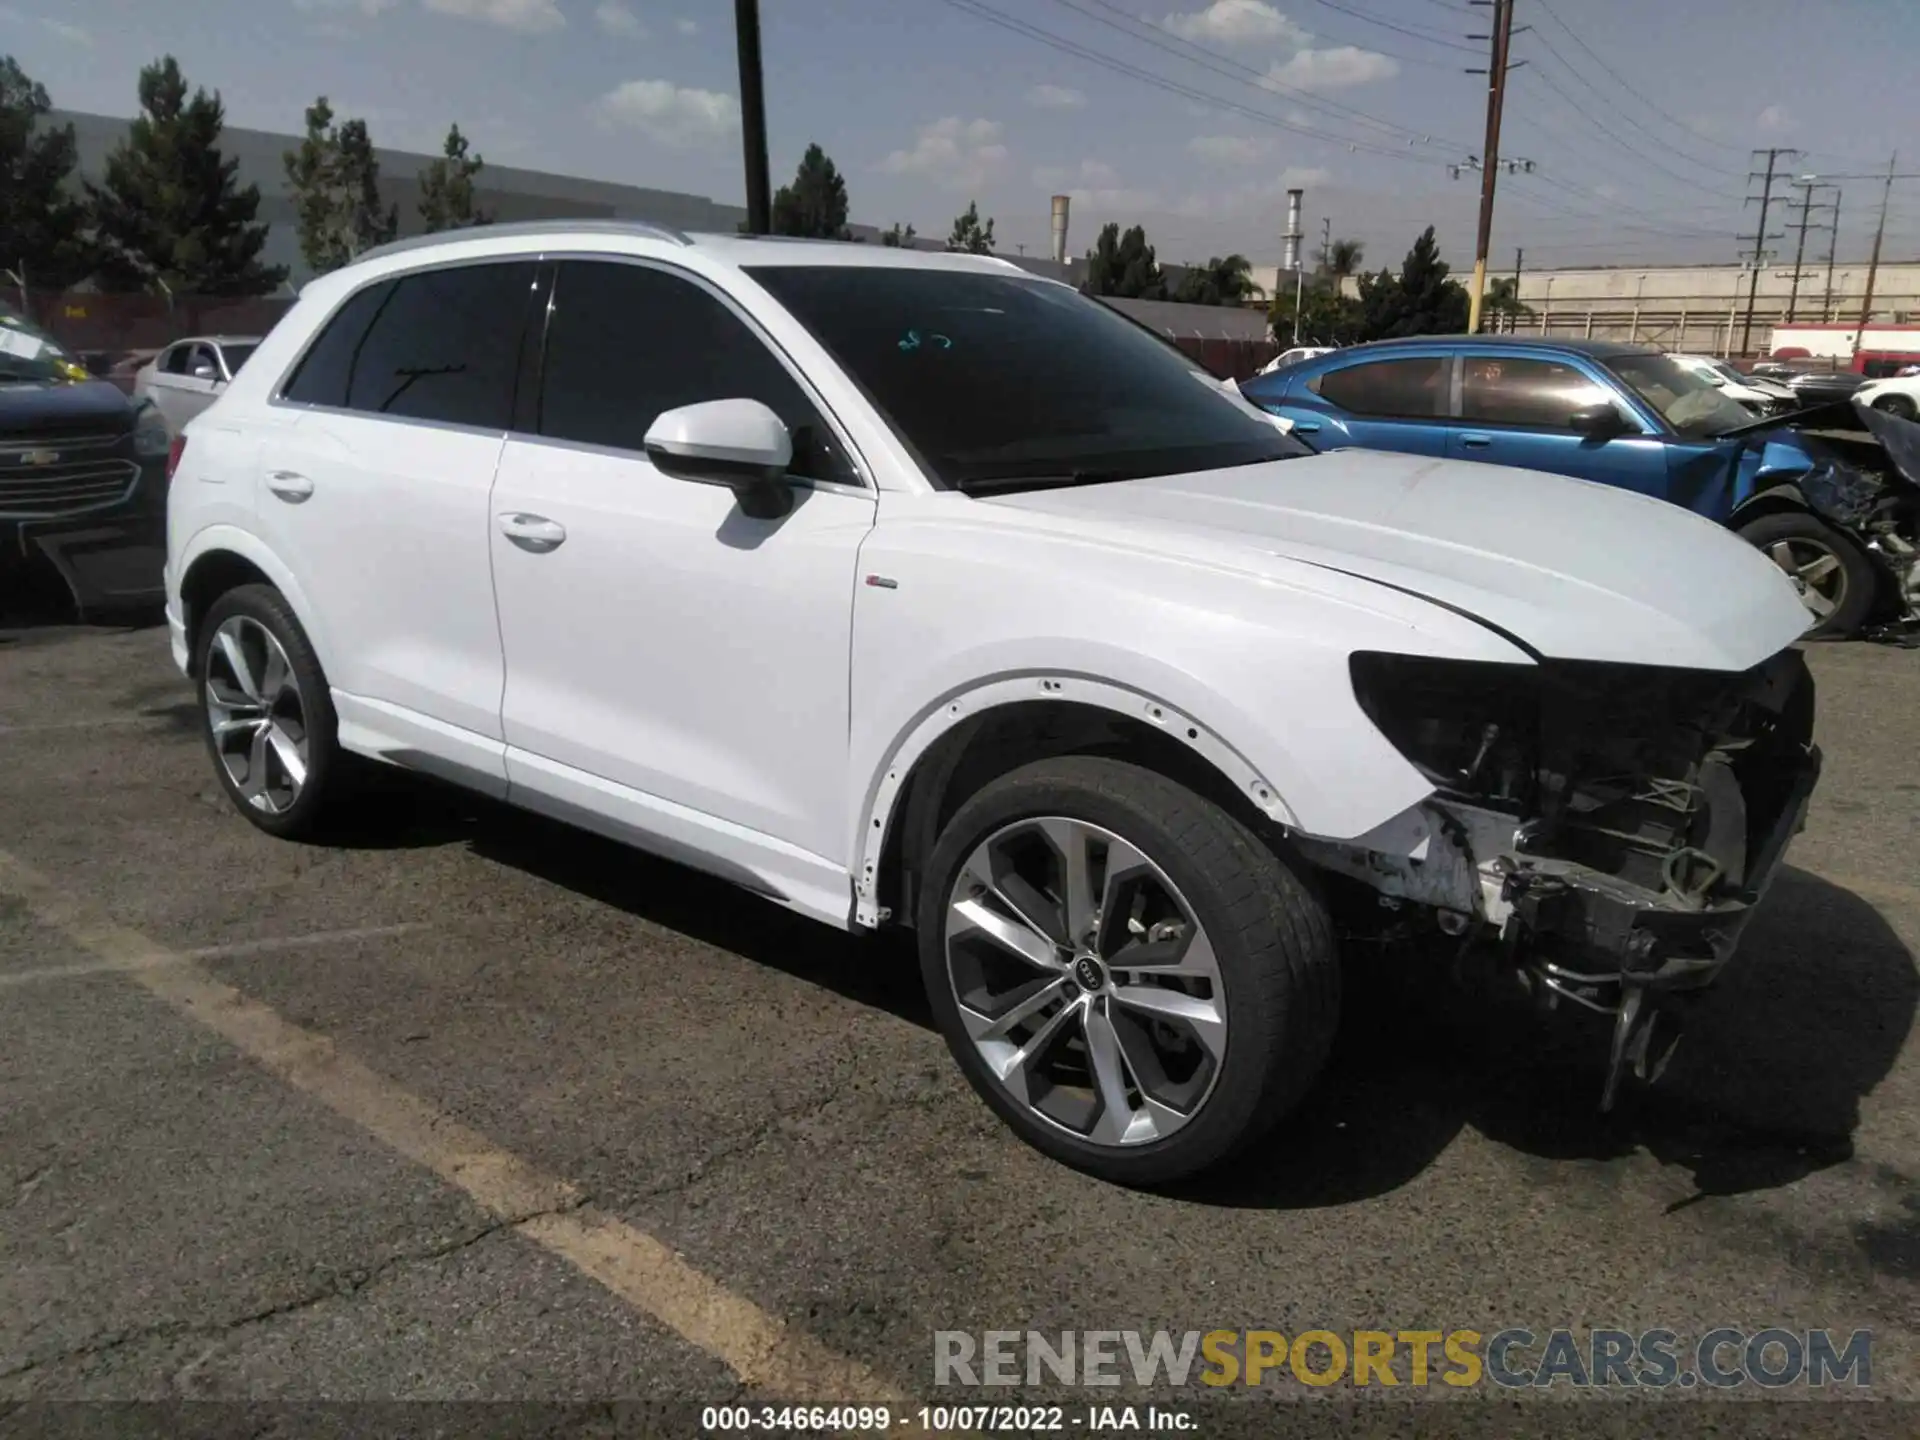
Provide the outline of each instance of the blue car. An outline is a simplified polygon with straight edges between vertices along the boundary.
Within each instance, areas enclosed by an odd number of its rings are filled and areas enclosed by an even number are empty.
[[[1614,342],[1465,336],[1427,336],[1353,346],[1251,378],[1239,386],[1249,401],[1292,422],[1296,433],[1320,450],[1351,446],[1485,462],[1591,480],[1676,503],[1734,529],[1767,551],[1795,581],[1817,622],[1815,634],[1850,635],[1866,620],[1882,596],[1882,572],[1861,535],[1879,493],[1874,480],[1843,464],[1826,448],[1775,418],[1756,421],[1751,412],[1657,350]]]

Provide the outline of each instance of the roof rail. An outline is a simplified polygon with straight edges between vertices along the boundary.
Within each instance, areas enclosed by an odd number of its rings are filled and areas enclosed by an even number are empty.
[[[598,234],[634,236],[662,240],[685,246],[693,243],[687,235],[679,230],[645,221],[617,219],[557,219],[544,221],[509,222],[417,235],[376,246],[355,256],[355,263],[405,253],[462,239],[507,238],[527,236]]]

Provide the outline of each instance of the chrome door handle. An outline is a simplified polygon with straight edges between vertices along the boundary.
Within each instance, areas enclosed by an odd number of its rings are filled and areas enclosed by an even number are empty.
[[[1318,433],[1322,426],[1317,422],[1296,422],[1293,427],[1295,432],[1305,434],[1313,434]]]
[[[309,498],[314,492],[314,484],[308,477],[291,471],[274,471],[267,478],[267,486],[272,493],[290,503],[298,504]]]
[[[558,548],[565,541],[567,532],[561,524],[541,516],[519,512],[509,512],[498,515],[497,519],[501,533],[513,543],[530,553],[543,554]]]
[[[1485,448],[1490,446],[1491,438],[1488,434],[1470,433],[1461,435],[1461,442],[1464,447],[1475,448]]]

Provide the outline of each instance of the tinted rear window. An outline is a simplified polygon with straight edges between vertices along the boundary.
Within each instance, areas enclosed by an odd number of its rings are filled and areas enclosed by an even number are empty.
[[[521,345],[535,271],[532,261],[435,269],[401,278],[373,320],[350,371],[346,403],[350,409],[437,422],[504,430],[509,427]]]

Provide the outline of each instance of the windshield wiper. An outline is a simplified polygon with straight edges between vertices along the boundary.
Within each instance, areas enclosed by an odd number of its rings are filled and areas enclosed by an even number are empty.
[[[1031,489],[1059,488],[1116,482],[1138,477],[1128,472],[1111,469],[1078,469],[1070,471],[972,478],[955,483],[955,488],[966,494],[986,494],[1012,492]]]

